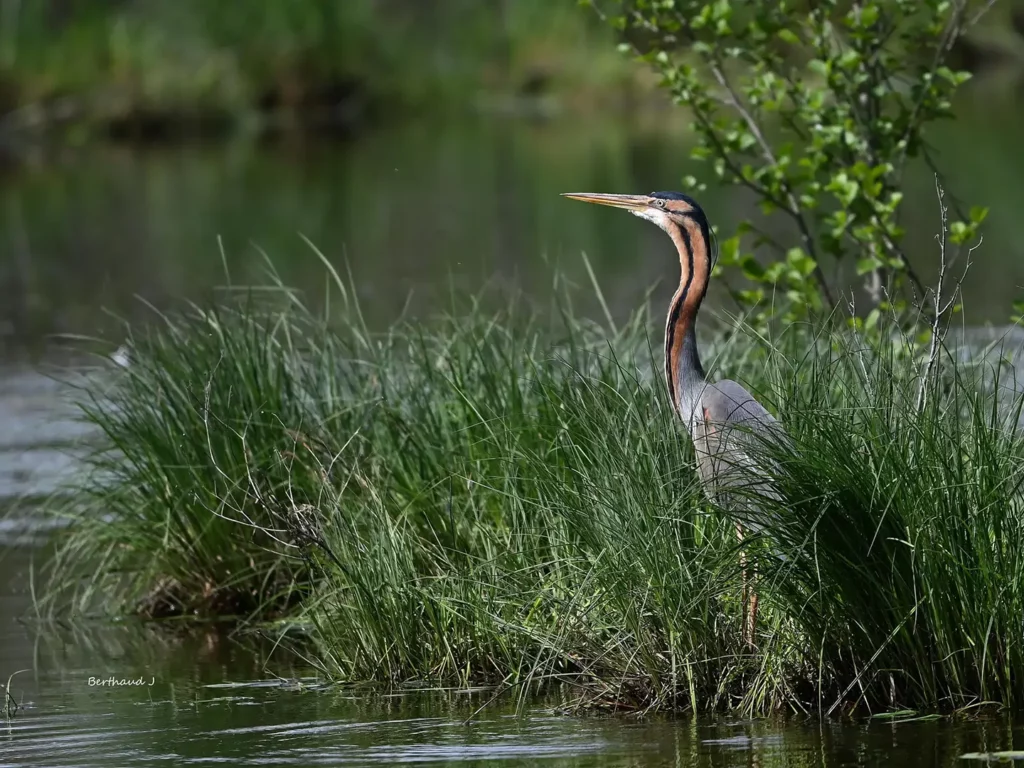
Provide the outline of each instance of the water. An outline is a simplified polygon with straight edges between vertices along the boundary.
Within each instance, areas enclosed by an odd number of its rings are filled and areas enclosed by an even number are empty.
[[[560,699],[530,700],[518,712],[514,702],[500,699],[473,715],[492,698],[491,690],[377,694],[320,687],[314,670],[280,650],[212,628],[184,635],[134,625],[45,628],[11,619],[32,613],[26,573],[37,548],[10,549],[0,567],[0,679],[20,669],[31,670],[13,677],[12,690],[21,707],[9,723],[0,719],[0,766],[54,766],[281,765],[285,766],[422,764],[467,766],[493,761],[505,766],[803,766],[939,766],[972,765],[957,759],[964,753],[1024,746],[1024,726],[999,719],[957,723],[921,721],[896,724],[869,720],[850,722],[716,720],[704,722],[598,716],[576,717],[559,714]],[[142,685],[114,687],[89,682],[109,678],[141,680]]]
[[[654,301],[663,303],[672,292],[677,269],[669,241],[658,229],[625,213],[561,199],[562,191],[647,191],[679,188],[684,174],[705,172],[690,160],[686,121],[673,120],[671,130],[658,131],[626,122],[564,119],[546,122],[486,120],[421,121],[384,129],[350,142],[294,144],[196,144],[142,148],[89,146],[31,156],[0,179],[0,358],[53,351],[52,333],[121,335],[120,319],[154,319],[140,297],[162,309],[183,298],[206,299],[217,286],[267,283],[268,259],[285,282],[303,288],[310,303],[322,303],[326,283],[324,267],[298,235],[306,235],[344,273],[347,262],[371,321],[386,323],[406,307],[420,313],[447,305],[450,283],[471,290],[519,287],[540,301],[550,293],[552,261],[585,287],[588,283],[580,254],[586,251],[612,309],[620,314],[636,306],[650,287],[659,282]],[[981,85],[961,99],[959,122],[939,125],[929,134],[940,163],[965,204],[991,207],[984,240],[965,284],[967,312],[971,322],[1006,322],[1012,299],[1024,296],[1024,243],[1017,231],[1018,210],[1024,198],[1024,162],[1017,134],[1024,106]],[[909,252],[927,281],[934,271],[938,210],[931,173],[916,166],[908,176],[905,215]],[[700,196],[712,221],[725,227],[756,210],[746,194],[712,186]],[[719,292],[709,306],[724,306]]]
[[[0,722],[0,765],[356,764],[472,764],[496,759],[507,765],[872,765],[947,766],[964,753],[1024,746],[1021,727],[1001,720],[961,723],[672,722],[562,716],[551,701],[496,702],[465,724],[491,692],[407,693],[386,698],[318,688],[314,671],[298,659],[218,630],[178,635],[136,625],[43,627],[18,620],[32,614],[30,566],[44,559],[47,534],[32,518],[32,499],[51,491],[71,473],[89,432],[74,419],[66,386],[40,372],[81,364],[80,344],[60,334],[102,336],[118,344],[126,321],[151,321],[183,299],[207,300],[228,285],[268,284],[270,267],[316,306],[326,301],[324,267],[299,235],[307,235],[340,270],[350,269],[365,312],[373,324],[445,307],[450,289],[521,290],[540,303],[551,293],[553,262],[581,287],[580,308],[596,313],[580,253],[585,250],[614,313],[625,314],[657,282],[653,300],[664,301],[673,289],[674,263],[664,234],[626,214],[561,200],[562,191],[645,191],[678,188],[681,176],[701,170],[689,162],[686,134],[619,122],[581,122],[568,118],[547,122],[466,120],[398,126],[344,144],[202,144],[140,148],[93,146],[31,155],[0,178],[0,681],[21,668],[11,687],[21,707],[11,723]],[[992,207],[985,242],[964,285],[970,322],[1003,322],[1024,281],[1024,250],[1015,228],[1024,195],[1024,157],[1017,150],[1022,107],[981,87],[960,104],[961,120],[932,133],[940,158],[966,202]],[[930,175],[918,167],[908,180],[908,248],[927,278],[938,215]],[[710,191],[701,196],[712,220],[726,225],[751,211],[751,201],[733,192]],[[89,677],[152,680],[140,687],[90,686]]]

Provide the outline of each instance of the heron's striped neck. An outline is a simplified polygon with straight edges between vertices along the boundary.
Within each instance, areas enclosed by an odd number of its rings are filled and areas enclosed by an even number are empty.
[[[673,405],[681,417],[692,426],[699,397],[706,379],[700,359],[695,330],[696,317],[707,289],[710,275],[709,235],[706,223],[687,217],[684,224],[673,228],[669,233],[675,243],[680,256],[681,268],[680,284],[670,304],[666,325],[665,352],[668,389]]]

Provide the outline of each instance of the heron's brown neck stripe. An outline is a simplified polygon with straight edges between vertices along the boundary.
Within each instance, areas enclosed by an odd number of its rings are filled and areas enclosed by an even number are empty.
[[[666,375],[670,399],[677,411],[681,409],[679,385],[681,366],[689,362],[690,373],[703,377],[694,339],[690,344],[691,349],[687,349],[687,335],[693,330],[695,317],[707,288],[709,273],[707,237],[703,226],[696,227],[702,240],[698,245],[703,250],[695,255],[690,225],[678,226],[671,234],[680,252],[681,270],[680,284],[670,304],[666,327],[665,353],[666,357]],[[697,223],[691,216],[690,222]]]
[[[685,328],[681,327],[680,316],[692,284],[693,274],[693,256],[689,233],[683,228],[679,229],[685,247],[681,256],[681,266],[682,272],[679,286],[670,304],[666,327],[665,346],[666,376],[670,400],[675,408],[679,409],[676,381],[676,370],[679,348],[685,333]]]

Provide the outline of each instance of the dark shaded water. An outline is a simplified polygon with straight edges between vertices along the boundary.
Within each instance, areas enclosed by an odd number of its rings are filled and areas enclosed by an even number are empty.
[[[657,281],[656,302],[671,293],[675,270],[668,242],[658,230],[626,215],[563,201],[560,191],[643,191],[679,187],[681,176],[692,172],[686,140],[620,123],[589,124],[566,120],[547,123],[468,121],[408,125],[345,144],[296,146],[198,145],[170,148],[88,147],[32,158],[0,179],[0,682],[21,668],[11,687],[22,708],[9,724],[0,720],[0,765],[82,765],[466,763],[500,760],[510,765],[943,766],[955,764],[962,753],[1024,746],[1022,729],[1000,720],[970,723],[681,723],[562,717],[546,702],[490,705],[472,725],[462,724],[489,692],[373,697],[317,689],[311,668],[212,631],[179,639],[136,626],[43,629],[17,620],[32,613],[30,564],[43,558],[46,533],[32,528],[30,497],[48,492],[71,471],[83,435],[59,385],[39,373],[40,364],[73,362],[59,333],[121,337],[121,319],[152,319],[157,309],[184,299],[206,300],[222,285],[267,284],[269,265],[316,304],[324,300],[324,267],[298,235],[307,235],[335,265],[348,264],[370,322],[385,323],[407,307],[416,314],[445,306],[450,288],[521,290],[540,302],[551,292],[553,261],[582,286],[581,307],[596,312],[579,253],[586,250],[614,312],[626,312]],[[969,319],[1003,323],[1024,279],[1024,248],[1015,228],[1024,197],[1024,156],[1019,151],[1020,107],[992,97],[981,87],[963,100],[961,121],[934,131],[933,140],[964,201],[992,207],[985,244],[965,285]],[[938,218],[931,176],[920,168],[908,181],[907,225],[911,252],[926,274]],[[749,212],[749,201],[730,193],[709,191],[702,198],[712,220],[725,224]],[[90,676],[152,679],[153,685],[114,688],[89,685]]]
[[[314,671],[280,651],[268,655],[269,645],[240,642],[214,630],[181,638],[130,624],[118,627],[40,628],[11,619],[31,611],[26,574],[34,549],[10,549],[0,568],[0,678],[24,668],[11,684],[20,709],[9,723],[0,718],[0,766],[287,765],[299,766],[392,764],[471,765],[498,760],[504,765],[599,766],[953,766],[963,753],[1024,747],[1024,727],[999,719],[980,722],[837,723],[718,720],[714,722],[645,721],[606,717],[577,718],[558,714],[559,700],[530,701],[517,711],[515,702],[497,701],[466,722],[491,697],[491,691],[370,695],[318,688]],[[110,677],[141,680],[142,686],[110,687],[89,682]]]

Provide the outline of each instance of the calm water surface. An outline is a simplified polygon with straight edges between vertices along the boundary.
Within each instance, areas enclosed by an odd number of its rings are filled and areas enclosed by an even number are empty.
[[[120,335],[118,318],[153,319],[140,297],[162,309],[184,298],[205,299],[220,285],[267,284],[270,264],[285,282],[303,289],[310,304],[324,300],[325,269],[299,235],[305,235],[343,272],[350,269],[366,312],[376,324],[392,320],[404,307],[419,313],[447,307],[450,285],[475,291],[484,286],[521,289],[539,302],[550,296],[554,263],[585,288],[588,283],[580,254],[586,252],[614,312],[627,313],[656,283],[655,302],[670,296],[677,269],[669,240],[654,227],[624,213],[565,200],[558,194],[567,191],[643,192],[680,188],[683,175],[707,173],[688,159],[691,142],[685,130],[655,132],[626,122],[565,118],[544,122],[485,120],[424,121],[387,128],[348,142],[195,144],[167,147],[89,146],[27,155],[21,167],[0,171],[0,357],[53,352],[52,333]],[[967,312],[972,322],[1006,322],[1012,299],[1024,297],[1024,242],[1019,235],[1019,211],[1024,201],[1024,155],[1018,147],[1024,103],[981,82],[960,100],[958,121],[938,125],[928,134],[950,185],[966,205],[990,206],[984,241],[965,284]],[[906,179],[905,225],[908,251],[926,278],[934,272],[938,211],[932,173],[914,166]],[[746,195],[712,185],[699,195],[712,221],[726,228],[757,211]],[[837,282],[855,287],[857,278],[844,272]],[[712,296],[711,306],[723,306],[721,294]],[[782,242],[796,239],[780,231]]]
[[[206,300],[228,285],[268,284],[271,265],[285,283],[298,286],[312,305],[325,301],[324,269],[299,233],[316,243],[332,263],[350,270],[367,316],[376,324],[445,307],[451,289],[521,290],[538,303],[550,297],[554,263],[579,285],[582,311],[596,311],[579,254],[586,251],[614,313],[628,312],[655,283],[655,302],[671,293],[675,267],[664,235],[632,217],[561,200],[560,191],[642,191],[679,188],[681,176],[701,170],[689,163],[687,137],[653,133],[625,123],[586,123],[567,119],[544,123],[483,121],[408,124],[343,144],[275,145],[244,144],[138,148],[98,146],[29,155],[18,169],[0,170],[0,682],[20,669],[11,686],[21,707],[11,723],[0,722],[0,765],[76,766],[184,764],[297,765],[503,762],[508,765],[842,766],[944,766],[957,764],[960,753],[1024,747],[1022,729],[1004,721],[965,723],[679,723],[560,717],[553,702],[529,702],[517,713],[507,702],[490,705],[470,726],[463,723],[490,693],[412,694],[372,698],[318,688],[313,670],[280,652],[212,632],[183,637],[138,626],[42,628],[21,618],[32,615],[30,566],[45,558],[46,534],[32,520],[32,499],[53,490],[71,472],[88,431],[76,422],[64,386],[42,373],[79,364],[63,334],[102,335],[117,344],[125,321],[154,320],[155,312],[187,299]],[[1024,281],[1024,246],[1016,231],[1024,195],[1024,160],[1018,134],[1024,107],[977,88],[961,104],[962,121],[933,132],[940,158],[967,202],[992,207],[985,244],[965,285],[971,322],[1003,322]],[[919,168],[908,178],[908,248],[926,273],[938,218],[930,175]],[[701,196],[712,220],[725,224],[749,214],[751,202],[735,194],[710,191]],[[153,680],[143,687],[113,688],[89,685],[89,677]]]
[[[238,641],[215,631],[181,637],[131,624],[117,627],[42,628],[10,618],[32,612],[25,574],[38,549],[23,546],[9,549],[0,570],[0,677],[25,668],[11,683],[20,708],[11,722],[0,721],[0,766],[292,765],[297,766],[394,764],[471,765],[493,761],[510,766],[922,766],[973,765],[958,759],[962,753],[1024,746],[1024,727],[1000,720],[965,723],[834,723],[719,720],[715,722],[637,721],[607,717],[569,717],[557,713],[557,701],[529,701],[517,712],[513,702],[494,703],[466,724],[491,692],[411,693],[372,697],[318,687],[314,671],[280,651],[270,654],[268,644]],[[90,678],[142,679],[142,687],[91,686]]]

